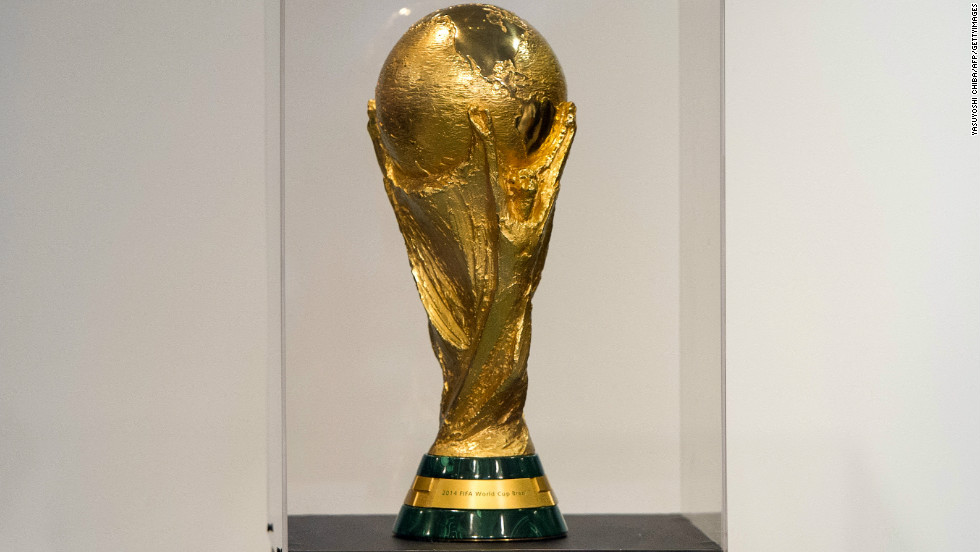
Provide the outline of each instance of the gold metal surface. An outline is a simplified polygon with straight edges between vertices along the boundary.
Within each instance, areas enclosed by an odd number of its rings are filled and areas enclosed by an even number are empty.
[[[419,507],[455,509],[510,509],[554,506],[556,502],[552,494],[550,486],[545,476],[530,478],[479,480],[469,480],[434,478],[417,476],[405,500],[406,505]]]
[[[523,417],[527,386],[527,367],[531,330],[531,299],[540,279],[550,235],[561,173],[575,132],[575,106],[567,101],[564,77],[552,49],[532,26],[506,10],[486,5],[462,5],[435,12],[412,26],[394,47],[381,71],[375,94],[368,107],[369,127],[387,193],[407,248],[413,276],[429,320],[429,335],[444,376],[439,432],[429,454],[451,456],[513,456],[534,452]]]

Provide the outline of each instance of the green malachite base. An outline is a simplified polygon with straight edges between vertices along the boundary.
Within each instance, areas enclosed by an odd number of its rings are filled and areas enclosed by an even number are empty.
[[[394,527],[394,534],[402,538],[449,541],[547,539],[567,536],[567,528],[557,505],[526,508],[490,509],[459,509],[420,507],[406,504],[402,506]],[[506,457],[468,458],[425,455],[417,472],[417,476],[444,479],[467,480],[498,480],[543,477],[544,473],[537,455]]]
[[[413,539],[459,541],[480,540],[522,540],[564,537],[567,533],[567,528],[557,506],[523,509],[495,510],[457,510],[415,507],[403,505],[396,521],[394,531],[396,536]]]

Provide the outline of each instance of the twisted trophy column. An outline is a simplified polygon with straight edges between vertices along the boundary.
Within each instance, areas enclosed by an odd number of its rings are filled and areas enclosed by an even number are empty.
[[[487,111],[474,106],[468,113],[472,131],[470,156],[448,175],[415,177],[398,170],[379,138],[374,103],[369,104],[369,126],[389,197],[404,238],[419,293],[428,315],[431,343],[442,368],[444,382],[440,412],[440,430],[429,454],[455,456],[513,456],[534,452],[522,414],[527,390],[527,366],[531,329],[531,299],[539,282],[548,247],[560,177],[575,130],[574,105],[565,101],[557,107],[549,135],[524,167],[500,169],[492,119]]]

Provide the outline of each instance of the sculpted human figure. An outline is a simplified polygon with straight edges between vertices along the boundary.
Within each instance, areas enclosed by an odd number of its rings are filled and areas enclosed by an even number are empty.
[[[400,170],[379,142],[374,105],[369,107],[369,123],[387,191],[407,247],[418,290],[429,319],[430,338],[443,372],[444,383],[440,412],[441,427],[429,454],[459,456],[513,456],[534,452],[522,414],[527,390],[527,366],[531,329],[531,300],[538,284],[546,256],[561,173],[574,131],[574,106],[564,101],[556,110],[550,134],[523,166],[500,166],[492,118],[486,110],[474,105],[467,111],[472,133],[470,155],[454,169],[439,175],[412,176]]]

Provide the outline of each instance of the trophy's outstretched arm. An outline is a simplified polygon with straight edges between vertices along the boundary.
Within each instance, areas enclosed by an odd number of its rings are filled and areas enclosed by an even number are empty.
[[[530,219],[535,224],[541,224],[550,217],[560,185],[560,180],[574,137],[576,129],[576,109],[574,104],[570,102],[562,102],[557,109],[555,124],[541,149],[544,155],[533,166],[537,173],[537,179],[540,184]]]
[[[469,116],[472,128],[485,149],[489,181],[497,206],[497,211],[504,234],[514,243],[520,243],[541,235],[541,228],[551,217],[560,184],[560,179],[576,130],[575,107],[572,102],[560,102],[549,135],[526,166],[505,169],[502,175],[498,169],[492,120],[487,110],[474,107],[469,108]]]
[[[387,157],[380,139],[376,117],[376,103],[374,99],[370,99],[367,106],[368,120],[367,129],[372,140],[377,161],[385,179],[389,178],[387,167],[386,158]]]
[[[381,140],[374,101],[368,101],[368,129],[383,176],[385,188],[404,239],[420,298],[430,321],[437,334],[456,350],[468,351],[481,333],[497,282],[497,261],[496,248],[499,232],[492,195],[486,183],[486,174],[497,172],[485,170],[483,150],[473,152],[478,165],[475,171],[468,161],[446,174],[416,176],[407,174],[394,162]],[[441,364],[449,353],[439,354]]]

